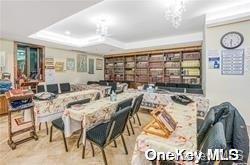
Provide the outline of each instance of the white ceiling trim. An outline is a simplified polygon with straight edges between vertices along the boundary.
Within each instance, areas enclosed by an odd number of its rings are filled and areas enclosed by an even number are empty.
[[[178,44],[189,43],[193,42],[202,41],[203,39],[203,33],[201,32],[196,32],[198,33],[193,33],[189,34],[181,35],[174,36],[162,38],[150,40],[135,42],[127,43],[126,48],[127,49],[134,49],[139,48],[150,47],[166,45],[171,45]]]
[[[84,47],[102,44],[106,44],[117,48],[124,49],[134,49],[141,48],[158,46],[167,45],[171,45],[178,44],[195,42],[203,40],[203,36],[202,32],[174,36],[168,37],[149,40],[144,41],[130,42],[122,42],[108,37],[104,38],[96,35],[90,38],[85,38],[79,39],[68,36],[44,30],[42,30],[30,36],[30,38],[38,39],[65,45],[79,47]]]
[[[248,20],[250,19],[250,3],[244,3],[241,5],[234,6],[232,7],[226,8],[222,10],[217,11],[206,14],[206,26],[209,27],[217,26],[227,24],[241,21]]]

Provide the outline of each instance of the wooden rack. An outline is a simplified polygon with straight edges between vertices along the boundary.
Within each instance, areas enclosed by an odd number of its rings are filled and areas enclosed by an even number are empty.
[[[18,100],[23,100],[32,99],[33,101],[33,92],[28,92],[25,94],[21,96],[12,96],[9,91],[5,95],[7,100],[8,108],[8,123],[9,137],[8,144],[11,148],[13,151],[16,147],[16,145],[20,144],[32,139],[38,140],[38,137],[36,133],[35,123],[34,110],[34,105],[29,107],[17,110],[18,109],[12,109],[11,103]],[[23,111],[25,110],[30,110],[31,116],[31,121],[26,123],[30,124],[28,126],[21,129],[15,130],[13,130],[12,124],[13,126],[12,113],[19,111]],[[27,132],[30,132],[30,137],[14,142],[13,139],[13,137]]]
[[[137,83],[135,84],[160,83],[164,82],[167,83],[176,83],[197,84],[201,84],[201,46],[195,46],[191,47],[179,48],[172,49],[158,50],[137,52],[122,54],[114,54],[105,56],[105,70],[104,74],[105,80],[124,81],[129,81]]]

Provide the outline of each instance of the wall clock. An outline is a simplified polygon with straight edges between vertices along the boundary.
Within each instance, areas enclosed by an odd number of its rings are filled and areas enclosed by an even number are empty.
[[[226,48],[227,49],[234,49],[238,47],[243,43],[244,39],[243,35],[241,33],[237,32],[229,32],[225,34],[224,34],[221,39],[221,43],[222,47]]]

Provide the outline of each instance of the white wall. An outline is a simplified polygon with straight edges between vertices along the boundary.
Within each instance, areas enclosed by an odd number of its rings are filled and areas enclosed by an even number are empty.
[[[0,51],[4,51],[5,53],[6,59],[5,57],[5,62],[6,66],[3,68],[3,72],[15,73],[14,72],[14,55],[13,57],[14,53],[14,42],[12,41],[4,40],[0,39]],[[11,77],[12,83],[14,79],[14,74],[12,74]]]
[[[85,83],[90,80],[99,80],[104,79],[104,70],[96,70],[96,66],[94,66],[95,69],[94,74],[88,74],[88,72],[77,72],[75,67],[75,71],[67,71],[66,68],[66,58],[74,58],[76,63],[76,58],[77,54],[83,54],[85,53],[75,51],[71,51],[67,50],[45,47],[45,57],[53,57],[55,62],[64,62],[65,70],[64,72],[56,72],[55,77],[56,75],[56,81],[59,82],[64,82],[77,83],[77,82],[81,83]],[[13,83],[14,75],[14,43],[15,42],[2,39],[0,39],[0,51],[4,51],[6,54],[6,66],[3,70],[4,72],[8,72],[11,73],[12,81]],[[96,58],[103,59],[103,56],[92,55],[90,54],[85,54],[89,57],[87,58],[92,58],[96,60]]]
[[[226,101],[231,102],[235,106],[236,106],[244,118],[247,124],[250,125],[250,70],[245,70],[244,75],[222,75],[220,69],[208,69],[208,65],[206,62],[206,84],[205,82],[206,95],[210,100],[211,106],[219,104]],[[219,51],[220,55],[223,49],[220,44],[220,40],[223,35],[228,32],[232,31],[236,31],[241,33],[244,37],[244,42],[240,48],[245,48],[245,56],[250,53],[250,20],[241,22],[213,27],[209,27],[205,30],[205,34],[206,60],[208,60],[208,50],[215,50]],[[245,65],[250,66],[250,61],[245,61]],[[249,52],[246,52],[248,48]]]
[[[95,72],[94,70],[94,74],[88,74],[88,72],[77,72],[75,66],[75,71],[70,71],[66,70],[66,58],[74,58],[76,63],[76,60],[77,54],[82,54],[84,53],[74,51],[70,51],[66,50],[52,48],[46,47],[45,49],[45,53],[46,57],[53,57],[55,62],[64,62],[65,71],[63,72],[56,72],[56,79],[58,82],[62,82],[81,83],[86,83],[87,81],[91,81],[95,80],[97,81],[103,79],[104,79],[104,70],[96,70],[96,66],[94,66]],[[103,56],[101,56],[91,55],[85,54],[88,55],[88,58],[93,58],[96,62],[96,58],[103,59]]]

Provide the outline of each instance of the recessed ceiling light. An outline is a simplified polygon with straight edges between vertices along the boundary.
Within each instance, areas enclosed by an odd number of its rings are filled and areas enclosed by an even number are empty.
[[[67,35],[70,35],[71,33],[71,32],[67,30],[68,31],[65,31],[66,36]]]

